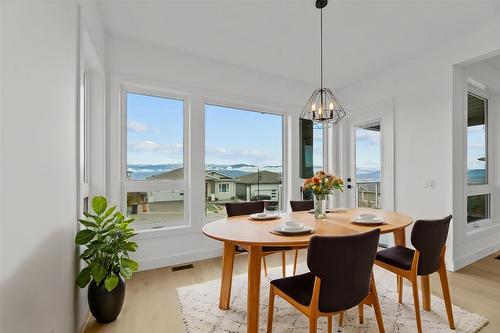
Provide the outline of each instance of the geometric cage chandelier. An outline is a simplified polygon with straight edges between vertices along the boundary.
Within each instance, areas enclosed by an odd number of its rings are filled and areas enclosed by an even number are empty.
[[[343,118],[346,116],[346,112],[336,98],[330,89],[323,87],[323,9],[328,5],[328,0],[316,0],[316,8],[320,9],[320,88],[315,90],[305,106],[299,118],[311,120],[314,127],[319,129],[331,127],[338,123]]]

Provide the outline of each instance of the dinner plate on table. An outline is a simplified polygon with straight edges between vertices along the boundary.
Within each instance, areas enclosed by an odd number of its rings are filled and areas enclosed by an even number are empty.
[[[250,219],[257,220],[270,220],[280,218],[280,215],[276,213],[254,213],[256,214],[251,214],[249,215]]]
[[[281,235],[300,235],[309,234],[314,232],[314,229],[310,227],[306,226],[302,226],[301,228],[292,228],[294,229],[288,228],[284,228],[284,227],[280,225],[273,229],[273,233]]]
[[[370,218],[369,219],[365,218],[356,217],[351,221],[354,223],[362,225],[378,225],[383,224],[386,222],[384,218],[377,216],[376,217]]]

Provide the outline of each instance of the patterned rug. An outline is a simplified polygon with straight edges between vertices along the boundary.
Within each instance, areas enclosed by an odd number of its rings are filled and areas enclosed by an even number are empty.
[[[178,288],[177,293],[187,333],[228,332],[246,332],[246,298],[247,292],[246,275],[233,276],[230,310],[225,311],[218,308],[218,303],[220,287],[220,280],[216,280],[194,285]],[[404,286],[403,299],[403,304],[397,303],[396,280],[395,275],[375,266],[375,278],[382,310],[385,330],[394,333],[417,332],[414,310],[412,292],[408,286]],[[424,332],[440,333],[444,332],[473,333],[478,331],[487,324],[488,320],[480,315],[468,312],[456,306],[453,309],[456,327],[455,331],[449,329],[445,308],[443,300],[435,296],[431,296],[432,311],[421,310],[422,323]],[[273,327],[273,332],[292,332],[297,333],[308,332],[308,319],[279,297],[276,297]],[[359,324],[358,320],[357,307],[346,312],[342,328],[338,327],[338,316],[334,316],[334,331],[349,333],[364,333],[379,332],[372,307],[365,306],[365,319],[364,324]],[[260,305],[260,332],[265,332],[268,308],[269,280],[280,277],[281,268],[275,268],[269,271],[269,277],[262,276],[261,282]],[[326,318],[320,318],[318,322],[318,332],[327,332]],[[300,266],[299,271],[303,272],[307,271],[305,266]],[[291,267],[287,267],[287,272],[291,272]]]

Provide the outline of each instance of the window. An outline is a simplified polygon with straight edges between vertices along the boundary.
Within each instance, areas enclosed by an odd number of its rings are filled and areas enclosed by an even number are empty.
[[[229,192],[229,184],[227,183],[222,183],[220,184],[219,185],[219,193],[225,193]]]
[[[78,153],[79,167],[78,175],[79,181],[79,211],[88,211],[88,205],[90,189],[89,186],[89,122],[90,105],[89,100],[89,73],[84,72],[80,79],[79,114],[79,120],[78,118],[79,125],[78,129],[79,133],[79,155]]]
[[[489,185],[488,158],[488,99],[473,93],[469,91],[467,101],[467,170],[467,223],[475,227],[479,226],[478,222],[487,221],[490,219],[490,211],[491,189]]]
[[[185,189],[184,176],[184,130],[185,104],[183,99],[168,98],[163,96],[129,91],[125,93],[126,121],[126,171],[124,189],[127,205],[127,214],[136,219],[135,227],[141,229],[171,227],[184,224],[185,219],[184,198]]]
[[[357,207],[378,208],[382,208],[381,179],[381,129],[380,122],[355,127],[355,145],[356,171]]]
[[[280,210],[285,209],[283,198],[283,116],[273,114],[207,104],[205,110],[205,196],[206,200],[205,211],[206,218],[211,220],[226,217],[225,202],[237,202],[265,200],[267,210]]]
[[[324,168],[324,151],[323,144],[324,134],[324,130],[322,129],[314,128],[313,131],[313,168],[314,172],[325,169]]]

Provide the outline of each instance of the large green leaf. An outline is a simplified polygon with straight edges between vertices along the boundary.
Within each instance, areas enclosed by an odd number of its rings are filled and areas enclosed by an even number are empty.
[[[108,273],[107,269],[103,266],[99,264],[96,264],[92,269],[92,274],[93,278],[97,285],[108,275]]]
[[[84,245],[91,241],[95,236],[96,234],[96,232],[92,230],[86,229],[78,232],[75,238],[75,243],[79,245]]]
[[[134,272],[138,270],[138,263],[135,261],[128,258],[122,258],[121,261],[122,265],[127,268],[129,268]]]
[[[88,267],[83,268],[79,274],[76,280],[76,284],[81,288],[84,288],[90,282],[91,278],[91,266],[86,266]]]
[[[125,246],[125,248],[126,250],[131,252],[135,252],[137,248],[137,244],[134,242],[127,242]]]
[[[116,207],[117,206],[113,206],[109,208],[103,216],[102,218],[105,219],[107,218],[115,211]]]
[[[120,271],[121,275],[126,279],[130,279],[131,278],[133,273],[131,269],[127,267],[123,267]]]
[[[97,196],[92,199],[92,208],[97,215],[101,215],[106,210],[107,206],[107,201],[105,197],[101,196]]]
[[[86,260],[93,256],[95,250],[91,248],[89,248],[85,250],[80,256],[81,259]]]
[[[118,275],[117,277],[115,273],[112,273],[106,278],[105,283],[105,287],[108,291],[112,291],[117,285],[119,281]]]
[[[87,227],[92,227],[94,228],[98,227],[97,224],[91,221],[80,219],[79,218],[79,222],[83,225]]]

